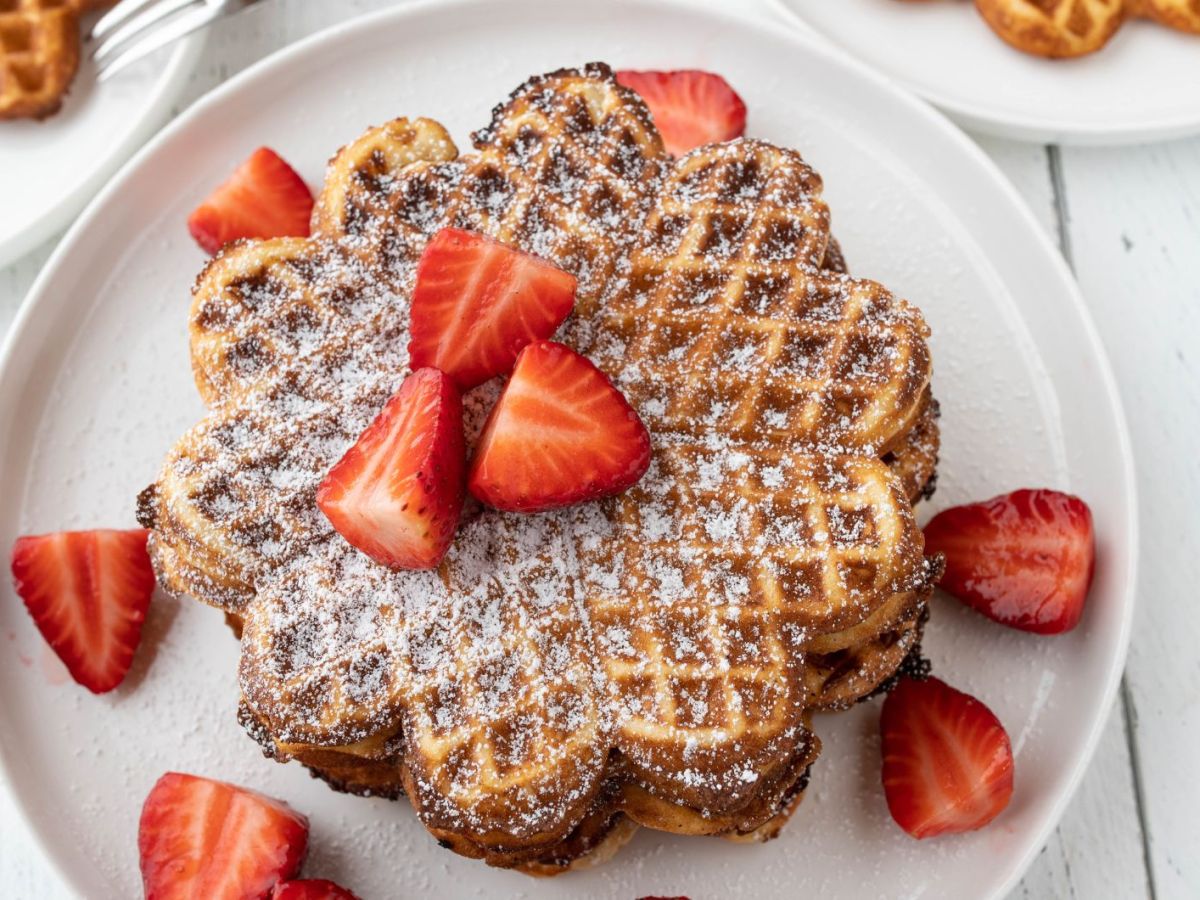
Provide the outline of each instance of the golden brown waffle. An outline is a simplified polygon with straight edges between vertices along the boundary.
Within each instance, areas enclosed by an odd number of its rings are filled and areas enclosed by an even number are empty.
[[[424,240],[438,228],[451,225],[483,231],[514,243],[523,242],[578,274],[580,299],[594,302],[616,277],[614,266],[627,255],[619,241],[628,241],[644,216],[649,182],[666,162],[645,108],[596,79],[551,78],[534,81],[494,112],[492,125],[475,136],[476,152],[460,159],[445,129],[431,120],[397,120],[369,131],[335,156],[314,213],[315,239],[311,242],[280,243],[222,254],[198,280],[192,307],[192,361],[200,394],[211,407],[295,357],[297,336],[350,324],[371,330],[344,296],[362,290],[351,276],[346,283],[312,291],[314,261],[326,268],[356,268],[379,289],[406,291]],[[555,103],[565,108],[543,108],[545,85],[553,85]]]
[[[922,401],[918,417],[901,442],[884,455],[884,460],[901,481],[905,494],[914,505],[920,500],[931,498],[936,484],[936,469],[940,444],[940,435],[938,423],[940,408],[930,391]]]
[[[243,720],[273,755],[299,758],[345,788],[408,794],[426,827],[458,852],[544,874],[613,847],[632,821],[683,832],[770,837],[794,807],[818,744],[808,727],[810,710],[868,691],[826,664],[831,652],[855,656],[872,679],[933,582],[904,482],[881,458],[911,446],[928,412],[929,359],[920,315],[876,284],[818,269],[832,254],[820,180],[795,153],[750,140],[698,150],[670,168],[644,106],[601,66],[534,79],[515,93],[460,159],[437,123],[399,121],[372,131],[337,157],[317,210],[314,237],[244,244],[225,250],[200,277],[193,306],[193,365],[211,414],[182,439],[139,506],[163,584],[242,617]],[[638,404],[655,438],[655,461],[645,479],[623,498],[536,517],[474,510],[438,572],[391,572],[373,563],[334,533],[312,502],[315,486],[404,377],[408,295],[415,260],[428,236],[447,223],[475,228],[553,260],[579,277],[579,298],[563,339],[594,356]],[[467,395],[469,431],[479,428],[495,385]]]
[[[668,177],[631,258],[630,287],[600,311],[590,352],[638,408],[655,438],[655,459],[643,482],[606,505],[616,535],[581,550],[586,590],[601,663],[620,705],[618,745],[629,766],[651,790],[715,814],[738,809],[752,793],[759,772],[791,756],[809,698],[802,655],[807,640],[857,625],[898,593],[924,591],[927,581],[920,538],[907,497],[880,455],[902,440],[918,415],[930,373],[924,327],[918,315],[876,284],[819,270],[828,246],[828,210],[820,199],[820,178],[794,154],[761,142],[743,141],[694,151],[680,161]]]
[[[975,0],[976,7],[995,32],[1013,47],[1034,55],[1053,58],[1077,57],[1097,51],[1107,44],[1126,19],[1133,17],[1148,18],[1182,31],[1200,34],[1200,0]]]
[[[500,851],[493,849],[481,855],[491,864],[517,868],[531,875],[552,875],[599,863],[626,842],[638,823],[674,833],[699,836],[714,835],[737,841],[764,841],[775,837],[799,804],[820,744],[815,739],[799,747],[796,753],[763,776],[754,800],[736,814],[716,816],[657,797],[628,777],[619,758],[609,766],[609,777],[579,824],[561,842],[533,851]],[[305,763],[313,773],[338,791],[394,799],[403,794],[401,756],[370,758],[293,746],[294,758]],[[268,756],[278,757],[281,750],[244,706],[238,714]],[[445,844],[466,856],[481,857],[478,846],[451,832],[439,836]]]
[[[80,36],[79,17],[81,12],[110,4],[111,0],[0,0],[0,119],[32,118],[41,119],[57,112],[78,68],[80,52]]]
[[[1200,34],[1200,0],[1128,0],[1128,7],[1132,14],[1147,17],[1173,28],[1190,33]]]
[[[1126,0],[975,0],[980,13],[996,33],[1011,46],[1030,54],[1055,58],[1081,56],[1095,51],[1104,46],[1126,19]]]
[[[494,864],[513,865],[531,874],[547,875],[599,862],[604,853],[613,852],[628,839],[633,820],[680,834],[718,834],[734,840],[766,840],[776,836],[801,800],[808,770],[820,745],[805,745],[783,769],[787,777],[758,792],[755,804],[735,816],[718,817],[660,799],[629,782],[623,784],[616,806],[627,811],[618,822],[609,819],[609,806],[587,817],[567,839],[541,852],[536,859],[516,859],[492,853],[487,858]],[[845,631],[821,636],[810,642],[807,676],[813,710],[843,709],[866,697],[893,675],[901,661],[918,646],[928,592],[899,594],[865,621]],[[403,794],[401,749],[398,742],[387,743],[364,756],[361,745],[352,752],[298,745],[278,745],[244,706],[241,711],[245,724],[270,756],[291,755],[339,791],[394,798]],[[900,459],[910,461],[902,480],[913,485],[910,498],[914,503],[929,491],[936,462],[937,442],[936,403],[928,398],[922,403],[922,413],[903,444],[887,456],[895,470]],[[472,856],[476,851],[468,844],[458,849]],[[610,838],[607,830],[597,837],[601,825],[614,833]]]

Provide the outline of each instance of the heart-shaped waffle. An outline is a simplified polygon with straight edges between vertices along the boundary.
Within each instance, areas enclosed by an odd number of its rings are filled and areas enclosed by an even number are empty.
[[[613,529],[601,542],[583,541],[588,603],[604,669],[621,702],[619,750],[647,784],[692,806],[725,812],[753,787],[751,774],[789,748],[808,698],[800,652],[813,636],[854,627],[894,595],[925,585],[922,545],[902,489],[880,457],[909,431],[928,383],[929,359],[921,319],[877,284],[819,270],[828,242],[828,216],[817,176],[794,153],[755,141],[698,149],[680,161],[667,179],[631,257],[630,285],[598,313],[590,352],[636,405],[655,437],[655,464],[642,482],[606,507]]]
[[[1011,45],[1025,52],[1048,57],[1075,57],[1099,50],[1110,40],[1126,19],[1132,16],[1147,17],[1181,30],[1200,33],[1200,2],[1196,0],[975,0],[977,8],[995,32]]]
[[[1151,18],[1163,24],[1181,31],[1200,34],[1200,0],[1126,0],[1131,14]]]
[[[42,119],[57,112],[78,68],[80,53],[80,15],[89,9],[107,5],[113,0],[0,0],[0,119],[31,118]]]
[[[227,247],[200,276],[193,305],[193,363],[210,415],[179,441],[139,508],[164,585],[221,607],[242,621],[242,718],[273,755],[303,760],[346,788],[395,794],[401,784],[428,828],[458,852],[551,873],[624,837],[630,820],[685,833],[772,834],[793,808],[818,745],[808,726],[811,709],[849,704],[891,674],[914,641],[933,576],[909,502],[936,454],[925,325],[917,312],[875,283],[820,269],[832,252],[820,179],[795,153],[750,140],[699,149],[671,166],[642,103],[599,65],[533,79],[512,95],[462,159],[436,122],[400,120],[366,135],[333,160],[311,236]],[[580,279],[577,308],[559,336],[593,358],[626,390],[654,434],[655,458],[644,480],[621,498],[536,516],[473,510],[437,572],[395,572],[377,565],[334,533],[313,502],[316,485],[399,384],[406,371],[407,302],[417,256],[430,234],[447,225],[477,229],[554,261]],[[471,439],[497,391],[487,384],[465,398]]]

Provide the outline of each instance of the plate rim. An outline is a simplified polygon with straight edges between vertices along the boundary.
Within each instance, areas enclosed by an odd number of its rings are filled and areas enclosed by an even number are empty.
[[[169,117],[170,107],[187,83],[208,39],[207,30],[203,29],[182,39],[169,53],[162,71],[152,85],[147,105],[136,122],[108,154],[94,165],[90,174],[72,191],[19,231],[0,241],[0,268],[17,262],[67,224],[71,218],[82,211],[115,174],[151,137]]]
[[[1125,554],[1125,581],[1113,589],[1122,605],[1115,650],[1099,700],[1092,711],[1091,726],[1063,782],[1063,788],[1026,851],[990,897],[1002,898],[1020,881],[1055,829],[1092,761],[1123,676],[1137,602],[1136,584],[1140,552],[1137,488],[1131,438],[1112,363],[1072,271],[1021,195],[994,161],[942,112],[901,88],[885,75],[851,57],[830,41],[803,29],[791,28],[784,37],[809,52],[825,56],[835,64],[849,67],[956,145],[1003,196],[1025,223],[1057,278],[1063,299],[1078,317],[1107,402],[1106,411],[1117,437],[1117,455],[1124,494],[1120,499],[1130,513],[1120,545]],[[0,348],[0,408],[3,404],[18,344],[33,319],[48,285],[97,217],[99,208],[118,192],[146,158],[191,125],[192,120],[276,66],[281,66],[322,44],[391,19],[405,20],[445,8],[487,6],[490,0],[412,0],[406,3],[373,11],[334,24],[276,50],[201,96],[133,154],[90,200],[46,261],[21,305]],[[86,885],[78,882],[64,850],[48,840],[41,825],[27,813],[26,788],[12,779],[6,742],[0,739],[0,789],[7,785],[15,810],[49,866],[69,889],[86,896]],[[620,7],[652,6],[682,14],[719,19],[733,27],[770,33],[771,22],[724,6],[700,5],[684,0],[618,0]],[[556,0],[522,0],[551,6]]]
[[[932,104],[963,127],[997,137],[1026,142],[1075,146],[1123,146],[1140,143],[1167,141],[1200,133],[1200,104],[1194,112],[1165,117],[1150,123],[1118,125],[1059,122],[1032,115],[1024,116],[983,110],[911,80],[904,76],[859,60],[839,41],[808,21],[786,0],[761,0],[773,13],[801,32],[825,43],[853,61],[867,66],[903,88]]]

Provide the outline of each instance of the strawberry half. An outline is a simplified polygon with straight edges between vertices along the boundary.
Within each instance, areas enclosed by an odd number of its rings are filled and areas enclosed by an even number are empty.
[[[188,230],[206,252],[214,254],[230,241],[242,238],[260,239],[287,236],[308,236],[312,209],[314,204],[312,193],[301,177],[279,156],[268,147],[258,149],[188,217]]]
[[[461,397],[450,378],[436,369],[424,368],[409,375],[395,395],[323,480],[317,492],[317,503],[334,527],[348,542],[383,565],[409,569],[434,568],[448,550],[455,532],[464,499],[465,453]]]
[[[744,134],[746,122],[746,105],[723,77],[716,74],[697,70],[653,71],[622,70],[616,73],[618,82],[638,93],[648,107],[668,153],[677,158],[694,148],[710,143],[730,140]]]
[[[308,820],[285,804],[238,786],[186,774],[168,773],[160,778],[144,801],[137,838],[146,900],[236,900],[265,897],[279,881],[285,881],[298,873],[307,852]]]
[[[649,434],[635,411],[608,378],[588,360],[563,345],[548,340],[531,344],[520,353],[511,377],[488,420],[479,441],[469,476],[469,489],[481,501],[502,510],[536,512],[619,493],[638,481],[650,464],[651,450]]]
[[[271,900],[360,900],[354,894],[331,881],[320,879],[307,879],[280,883],[276,885],[271,896]]]
[[[888,806],[894,820],[909,834],[918,839],[975,830],[989,823],[1007,807],[1013,791],[1013,759],[1008,735],[996,717],[982,702],[933,678],[921,681],[903,677],[884,701],[881,718],[883,763],[882,780]]]
[[[118,687],[130,668],[156,581],[146,548],[149,531],[137,529],[78,531],[19,537],[12,547],[11,566],[15,587],[45,639],[66,665],[74,680],[97,695]]]
[[[1074,628],[1079,621],[1094,572],[1095,550],[1092,516],[1087,505],[1077,497],[1049,490],[1020,490],[988,501],[951,508],[935,516],[925,528],[926,552],[944,554],[947,568],[939,586],[996,622],[1030,632],[1054,635]]]
[[[464,392],[511,369],[519,352],[532,341],[551,337],[573,308],[576,288],[575,277],[536,257],[521,252],[482,235],[448,227],[432,237],[419,262],[411,301],[410,364],[413,369],[432,366],[450,375]]]

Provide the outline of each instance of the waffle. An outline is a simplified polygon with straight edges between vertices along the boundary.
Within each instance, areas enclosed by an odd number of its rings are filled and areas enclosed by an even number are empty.
[[[920,317],[877,284],[819,270],[829,243],[828,210],[820,199],[820,178],[795,155],[762,142],[742,141],[692,152],[669,175],[631,257],[630,286],[602,310],[589,353],[636,405],[655,438],[655,459],[645,479],[606,507],[617,537],[582,546],[586,589],[602,667],[620,699],[618,747],[650,789],[713,813],[737,808],[753,784],[752,774],[791,754],[801,713],[811,704],[798,660],[807,639],[858,625],[896,593],[923,591],[926,581],[921,539],[902,488],[879,456],[900,441],[918,417],[930,370]]]
[[[976,0],[977,9],[992,28],[1005,42],[1026,53],[1053,58],[1081,56],[1098,50],[1105,45],[1125,20],[1127,13],[1125,0]]]
[[[1132,14],[1150,18],[1175,29],[1200,35],[1200,2],[1196,0],[1127,0],[1129,8]]]
[[[1180,30],[1200,34],[1200,3],[1195,0],[975,0],[979,12],[998,35],[1015,48],[1039,56],[1057,58],[1082,56],[1101,49],[1129,17],[1146,17]]]
[[[110,4],[111,0],[0,0],[0,119],[32,118],[42,119],[58,111],[78,68],[80,53],[80,13]]]
[[[671,166],[643,105],[600,65],[532,79],[499,107],[467,156],[459,157],[442,128],[429,120],[400,120],[371,131],[336,157],[316,211],[314,237],[241,244],[224,250],[198,279],[192,313],[193,367],[210,415],[180,440],[138,506],[164,586],[217,606],[242,621],[241,719],[269,754],[302,761],[339,788],[410,798],[426,828],[457,852],[547,875],[612,852],[635,822],[676,832],[762,839],[773,835],[794,809],[820,744],[810,730],[811,710],[850,703],[894,672],[896,646],[912,646],[936,570],[924,557],[910,499],[931,475],[937,452],[925,327],[918,313],[878,285],[819,267],[839,267],[818,176],[793,152],[750,140],[703,148]],[[417,257],[428,236],[447,224],[479,230],[555,261],[580,279],[576,309],[561,337],[596,360],[638,406],[655,439],[655,459],[644,480],[623,497],[534,517],[469,509],[449,554],[436,572],[392,572],[377,566],[333,532],[312,501],[316,485],[403,379],[408,297]],[[487,384],[465,397],[469,438],[476,434],[498,390]]]

